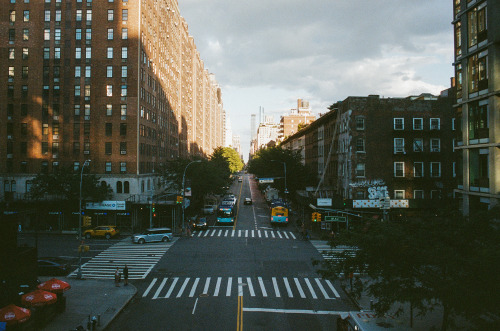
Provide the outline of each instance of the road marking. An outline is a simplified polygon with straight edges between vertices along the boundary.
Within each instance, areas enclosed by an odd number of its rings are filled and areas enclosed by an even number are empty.
[[[302,288],[298,279],[299,278],[294,278],[294,280],[299,291],[299,293],[301,297],[302,298],[306,298],[305,294]]]
[[[250,277],[247,277],[247,283],[249,288],[250,294],[253,298],[255,295],[255,294],[251,279]]]
[[[229,277],[228,280],[226,295],[226,296],[230,296],[231,294],[231,293],[232,277]]]
[[[288,309],[284,309],[262,308],[255,308],[245,307],[244,306],[243,311],[248,312],[265,312],[272,313],[295,314],[301,314],[324,315],[335,315],[348,314],[348,312],[338,311],[328,311],[310,310]]]
[[[317,296],[308,278],[304,278],[305,281],[307,286],[308,286],[310,292],[314,299],[317,299]]]
[[[275,238],[274,231],[271,231],[271,234],[273,238]]]
[[[232,230],[232,234],[231,237],[234,237],[235,234],[235,230]]]
[[[251,230],[251,237],[254,238],[255,237],[254,230]]]
[[[240,296],[238,298],[237,318],[237,331],[243,331],[243,298],[244,297]]]
[[[202,237],[201,236],[203,232],[204,231],[200,231],[198,234],[198,237]]]
[[[267,231],[264,231],[266,239],[267,237],[268,239],[268,235]]]
[[[152,288],[156,282],[157,281],[157,277],[156,279],[155,277],[149,286],[143,294],[143,297],[146,297],[149,293]]]
[[[282,278],[284,279],[285,286],[287,290],[288,296],[291,298],[293,298],[293,294],[289,284],[288,281],[287,277]]]
[[[248,238],[248,230],[245,230],[245,238]]]
[[[275,277],[272,277],[272,281],[274,286],[276,297],[281,297],[280,294],[277,282]]]
[[[169,298],[179,278],[177,277],[175,277],[173,282],[170,287],[168,293],[167,291],[167,296],[166,294],[165,298]]]
[[[204,237],[208,236],[208,235],[210,231],[208,230],[206,230]]]
[[[220,284],[221,284],[222,277],[218,277],[215,290],[214,292],[214,296],[218,296],[220,288]]]
[[[267,297],[267,292],[264,285],[262,278],[263,277],[258,277],[258,279],[261,289],[263,296],[263,297]]]
[[[227,237],[229,230],[226,230],[225,235],[225,237]]]
[[[326,280],[327,285],[328,285],[333,292],[337,298],[340,298],[340,296],[329,280]]]
[[[243,292],[242,279],[241,277],[238,277],[238,296],[241,297],[243,296]]]
[[[155,293],[155,296],[154,294],[153,299],[157,299],[166,282],[168,278],[169,277],[165,278],[164,278],[161,283],[159,287]]]
[[[207,277],[205,285],[203,292],[203,294],[206,294],[204,295],[208,294],[208,291],[210,283],[211,277]]]
[[[261,230],[258,230],[258,237],[261,238]]]
[[[291,237],[293,237],[293,239],[297,239],[296,238],[292,232],[290,232]]]
[[[219,238],[221,236],[222,232],[222,230],[220,230],[218,234]]]
[[[200,279],[201,278],[196,278],[191,290],[191,291],[189,295],[189,297],[193,297],[197,287],[198,283]]]
[[[326,299],[331,299],[327,294],[324,288],[321,283],[319,278],[315,278],[315,280],[317,284],[320,289],[320,290],[325,298]]]
[[[211,235],[211,236],[215,236],[214,235],[216,231],[215,229],[214,229]]]
[[[238,237],[241,237],[241,230],[238,230]]]
[[[197,305],[198,299],[199,298],[196,298],[192,313],[194,315],[195,310]]]
[[[176,297],[178,298],[181,297],[190,279],[189,277],[187,278],[186,278],[179,292]]]
[[[277,231],[277,233],[280,239],[282,239],[282,237],[280,231]]]
[[[290,239],[287,234],[288,233],[284,232],[283,233],[286,238],[286,239]]]

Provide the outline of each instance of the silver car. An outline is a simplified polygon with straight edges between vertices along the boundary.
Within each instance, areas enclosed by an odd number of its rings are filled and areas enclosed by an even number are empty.
[[[149,242],[168,242],[172,240],[172,230],[169,228],[154,228],[145,230],[142,234],[134,234],[132,237],[132,242],[142,244]]]

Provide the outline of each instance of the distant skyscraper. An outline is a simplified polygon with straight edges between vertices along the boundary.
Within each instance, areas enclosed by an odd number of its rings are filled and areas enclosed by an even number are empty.
[[[255,138],[256,134],[256,114],[251,114],[251,126],[250,131],[251,133],[250,140],[253,140]]]

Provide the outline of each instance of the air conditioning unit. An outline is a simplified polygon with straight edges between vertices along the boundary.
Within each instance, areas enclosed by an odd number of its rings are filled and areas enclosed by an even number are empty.
[[[53,135],[52,138],[54,140],[58,140],[59,139],[59,135],[55,134],[57,135]]]
[[[83,153],[86,154],[90,154],[90,151],[88,150],[84,150]]]
[[[121,156],[122,155],[126,155],[127,153],[128,152],[121,150],[123,151],[120,151]]]

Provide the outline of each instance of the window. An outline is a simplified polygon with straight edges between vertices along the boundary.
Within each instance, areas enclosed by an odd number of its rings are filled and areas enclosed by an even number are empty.
[[[125,142],[120,142],[120,154],[123,155],[127,154],[127,143]]]
[[[414,197],[412,198],[417,199],[423,199],[424,197],[424,191],[422,190],[414,190]]]
[[[122,66],[121,75],[122,78],[126,78],[128,74],[128,67],[126,66]]]
[[[90,143],[89,141],[85,141],[84,144],[84,148],[83,153],[87,155],[90,154]]]
[[[356,143],[356,151],[359,152],[365,152],[365,142],[364,138],[357,138]]]
[[[112,116],[112,104],[107,104],[106,107],[106,116]]]
[[[108,9],[107,13],[107,17],[108,21],[113,21],[114,19],[114,10],[112,9]]]
[[[51,12],[50,10],[45,10],[44,15],[44,21],[46,22],[50,22]]]
[[[403,153],[405,152],[404,147],[404,138],[394,138],[394,153]]]
[[[54,47],[54,59],[60,59],[61,57],[61,49],[60,47],[56,47],[55,49]]]
[[[405,191],[403,190],[395,190],[394,193],[394,198],[397,199],[405,199]]]
[[[413,151],[416,152],[423,152],[423,138],[415,138],[413,144]]]
[[[81,77],[81,67],[79,66],[75,66],[75,78],[77,78]]]
[[[22,78],[24,79],[28,78],[28,70],[29,70],[28,66],[23,66],[22,69]]]
[[[364,130],[365,128],[365,118],[362,116],[357,116],[356,119],[356,129],[359,130]]]
[[[23,29],[23,41],[28,41],[29,39],[29,29]]]
[[[121,95],[122,97],[126,97],[127,95],[127,85],[122,85],[121,88]]]
[[[122,136],[126,136],[127,132],[127,123],[120,123],[120,135]]]
[[[431,190],[430,195],[431,195],[431,199],[440,199],[441,197],[441,192],[438,190]]]
[[[127,21],[128,19],[128,10],[126,9],[122,9],[122,21]]]
[[[113,40],[113,30],[114,32],[113,28],[108,28],[107,31],[107,39],[109,40]]]
[[[122,104],[121,106],[120,104],[120,110],[121,120],[126,120],[127,114],[127,106],[126,104]]]
[[[50,39],[50,29],[44,29],[44,39],[45,41],[49,41]]]
[[[122,193],[123,189],[123,185],[121,181],[117,181],[116,186],[116,193]]]
[[[75,39],[77,40],[81,40],[82,38],[82,30],[80,29],[75,29]]]
[[[358,163],[356,166],[356,174],[355,172],[356,177],[365,177],[365,164],[363,163]]]
[[[41,149],[42,147],[41,151],[42,155],[48,155],[48,142],[42,142]]]
[[[87,40],[91,40],[92,38],[92,30],[88,28],[87,27],[85,34],[86,41]]]
[[[413,130],[423,130],[423,119],[421,118],[414,118],[413,121]]]
[[[439,162],[431,162],[430,165],[430,176],[433,177],[441,177],[441,163]]]
[[[121,173],[125,173],[127,171],[126,168],[126,162],[120,162],[120,171]],[[126,184],[129,182],[125,182]],[[124,193],[128,193],[128,189],[127,192]]]
[[[436,138],[431,138],[430,141],[431,152],[440,152],[440,139]]]
[[[41,166],[41,172],[44,173],[48,173],[48,161],[42,161]]]
[[[122,59],[127,59],[128,55],[128,48],[126,47],[122,47]]]
[[[91,49],[92,51],[91,47],[87,47],[85,51],[86,51],[86,59],[91,59]]]
[[[8,69],[8,82],[13,82],[15,75],[15,70],[14,66],[10,66]]]
[[[75,105],[74,108],[74,116],[80,116],[80,112],[81,106],[79,105]]]
[[[54,34],[54,40],[56,41],[60,41],[61,39],[61,30],[60,28],[56,28]]]
[[[486,40],[487,38],[486,10],[486,5],[480,9],[476,8],[468,12],[468,46],[471,47],[476,45]]]
[[[62,17],[61,12],[61,10],[56,10],[55,13],[55,20],[56,22],[60,22]]]
[[[81,49],[80,47],[76,47],[75,50],[75,59],[81,59]]]
[[[394,118],[394,130],[404,130],[404,119],[402,118]]]
[[[112,169],[112,163],[110,162],[106,162],[105,165],[105,172],[107,173],[111,173]]]
[[[91,76],[91,67],[89,66],[85,66],[85,77],[90,78]]]
[[[81,86],[79,85],[75,85],[74,95],[75,97],[79,97],[81,94]]]
[[[73,170],[74,172],[78,172],[80,167],[80,163],[78,162],[74,162],[73,165]]]
[[[112,153],[112,143],[110,142],[105,142],[105,154],[107,155],[111,155]]]
[[[29,56],[29,49],[27,48],[23,48],[22,51],[22,58],[23,60],[27,60]]]
[[[431,118],[430,121],[430,130],[440,130],[440,119],[438,118]]]
[[[76,21],[81,21],[82,19],[82,10],[78,9],[76,11]]]
[[[469,103],[469,117],[468,121],[469,139],[483,139],[489,137],[489,117],[488,100],[482,100]]]
[[[10,10],[9,13],[9,22],[11,23],[15,23],[16,17],[16,11],[14,10]]]
[[[23,13],[23,21],[25,22],[29,22],[29,14],[30,14],[29,10],[25,10]]]
[[[108,59],[112,59],[113,57],[113,49],[112,47],[108,47],[107,50],[107,57]]]
[[[112,95],[112,85],[106,85],[106,96],[111,97]]]
[[[86,12],[86,16],[87,24],[89,24],[92,20],[92,10],[87,10]]]
[[[14,42],[15,40],[15,29],[9,29],[9,41]]]
[[[15,58],[15,48],[9,48],[8,53],[8,59],[10,60],[14,60]]]
[[[52,145],[52,153],[55,157],[59,152],[59,142],[53,142]]]
[[[394,162],[394,176],[397,177],[403,177],[405,176],[404,171],[404,162]]]
[[[112,136],[112,123],[105,123],[105,132],[106,136]]]
[[[414,177],[423,177],[424,175],[424,166],[423,162],[414,162]]]
[[[106,75],[107,78],[112,78],[113,76],[113,67],[111,66],[107,66]]]
[[[487,58],[486,54],[482,53],[479,56],[478,54],[468,57],[468,74],[470,78],[469,81],[469,93],[472,93],[484,90],[488,88],[488,77]]]
[[[126,28],[122,28],[122,39],[124,40],[128,39],[128,29]]]
[[[28,132],[27,127],[27,123],[21,123],[21,135],[26,136]]]

